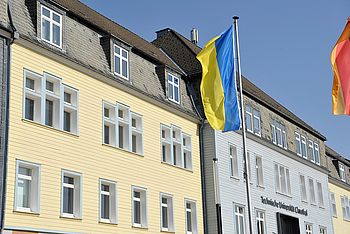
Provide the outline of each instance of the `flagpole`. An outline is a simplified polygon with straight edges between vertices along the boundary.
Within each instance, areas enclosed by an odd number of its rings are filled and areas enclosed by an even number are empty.
[[[243,100],[242,83],[242,79],[240,63],[239,43],[238,30],[238,21],[239,17],[238,16],[234,16],[233,18],[233,22],[235,31],[235,35],[234,42],[236,46],[235,47],[235,58],[237,61],[237,71],[234,75],[238,75],[239,81],[240,104],[240,110],[242,125],[243,146],[244,158],[244,175],[246,186],[248,215],[249,223],[249,234],[253,234],[253,229],[252,231],[253,225],[252,216],[251,205],[251,201],[250,196],[251,198],[250,189],[250,179],[248,173],[248,158],[246,142],[246,135],[245,120],[244,109]]]

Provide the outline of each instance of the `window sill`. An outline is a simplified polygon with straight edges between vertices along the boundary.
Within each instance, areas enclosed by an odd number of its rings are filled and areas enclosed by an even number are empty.
[[[29,124],[30,124],[46,129],[56,131],[56,132],[66,134],[66,135],[78,138],[79,136],[79,135],[59,129],[49,126],[43,124],[30,120],[22,118],[22,122]]]
[[[163,229],[159,230],[164,233],[175,233],[175,231],[173,230],[161,230]]]
[[[149,230],[148,229],[147,225],[146,227],[144,226],[145,227],[132,225],[132,228],[145,230]]]
[[[234,176],[230,176],[230,179],[234,180],[238,182],[240,179],[239,178]]]
[[[193,173],[193,170],[192,169],[188,169],[175,165],[171,164],[167,162],[161,161],[162,164],[177,168],[179,169]]]
[[[313,203],[310,203],[311,205],[317,207],[317,204]]]
[[[308,204],[308,201],[306,200],[301,200],[302,203],[307,204]]]
[[[144,155],[142,154],[136,153],[122,148],[108,144],[102,143],[102,146],[104,146],[119,150],[135,155],[142,157],[144,157]]]
[[[292,199],[292,196],[281,192],[276,191],[276,194],[278,194],[288,198]]]
[[[257,185],[257,188],[264,189],[265,189],[265,186],[261,185]]]
[[[82,219],[83,218],[73,217],[75,216],[70,216],[62,214],[61,216],[60,214],[60,218],[65,219],[72,220],[81,221]]]
[[[99,220],[99,224],[106,225],[118,225],[118,223],[105,221],[101,220]]]
[[[38,216],[41,214],[37,212],[23,210],[19,209],[15,209],[14,211],[13,209],[13,213],[22,214],[33,215]]]

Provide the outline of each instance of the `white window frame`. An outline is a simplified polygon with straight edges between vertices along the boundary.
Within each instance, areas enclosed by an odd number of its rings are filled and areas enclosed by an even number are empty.
[[[173,195],[168,194],[164,193],[160,193],[160,223],[161,231],[174,232],[175,232],[174,219],[174,208],[173,199]],[[166,207],[167,209],[168,227],[163,227],[163,207]],[[163,202],[163,198],[166,198],[167,200],[167,204],[164,204]]]
[[[346,179],[345,166],[343,163],[339,162],[339,174],[341,181],[346,182]]]
[[[316,193],[314,179],[310,177],[308,177],[309,192],[310,196],[310,202],[312,205],[316,205]]]
[[[61,175],[61,217],[70,218],[75,218],[80,219],[82,216],[82,174],[79,173],[66,170],[62,170]],[[75,189],[74,190],[73,197],[73,214],[68,213],[64,213],[64,187],[71,188]],[[74,179],[74,185],[64,183],[64,178],[65,176],[70,177]]]
[[[266,228],[266,215],[265,211],[258,209],[256,209],[256,222],[259,223],[259,226],[262,227],[258,229],[258,226],[257,229],[259,230],[257,230],[257,234],[265,234],[267,233]],[[259,214],[262,214],[263,217],[261,218]]]
[[[320,234],[327,234],[327,228],[325,226],[321,226],[320,224],[319,228],[320,230]]]
[[[256,161],[255,159],[256,167],[256,174],[257,186],[262,187],[264,187],[263,165],[263,160],[262,156],[258,155],[255,154]],[[260,166],[259,163],[259,159],[260,161]]]
[[[238,233],[236,232],[235,233],[239,234],[244,234],[246,233],[245,212],[245,207],[243,205],[235,204],[234,205],[234,225],[235,231],[236,231],[238,226]],[[240,230],[240,226],[237,222],[237,218],[238,216],[238,220],[242,220],[239,218],[242,218],[243,224],[243,230]],[[243,214],[236,211],[236,208],[242,208],[243,210]]]
[[[148,193],[146,188],[144,188],[136,186],[132,186],[132,225],[133,227],[146,228],[148,227],[148,206],[147,201]],[[135,210],[134,203],[135,201],[140,202],[140,223],[136,223],[134,219],[134,214]],[[138,198],[134,197],[134,191],[136,191],[140,193],[140,198]]]
[[[296,149],[296,153],[298,156],[302,156],[301,140],[300,135],[299,133],[295,132]],[[299,154],[298,152],[299,150]]]
[[[333,217],[337,217],[337,208],[336,204],[335,195],[333,192],[330,192],[330,199],[331,207],[332,215]]]
[[[300,174],[299,175],[300,190],[301,192],[301,199],[303,202],[307,202],[308,201],[307,198],[307,192],[306,181],[306,177],[304,175]]]
[[[255,135],[260,136],[261,136],[261,116],[260,111],[254,108],[253,109],[253,131]],[[259,124],[258,129],[256,129],[255,119],[257,120]],[[256,131],[257,130],[259,131]]]
[[[23,161],[19,160],[16,160],[16,172],[15,189],[14,210],[16,211],[34,213],[39,213],[40,211],[40,183],[41,165]],[[20,207],[17,201],[19,195],[18,192],[18,180],[20,179],[25,180],[29,180],[30,182],[30,194],[28,194],[29,198],[29,207]],[[32,173],[31,176],[26,175],[22,175],[18,172],[20,167],[27,168],[25,169],[30,169]]]
[[[58,77],[45,72],[43,75],[24,69],[24,81],[23,110],[23,114],[22,118],[28,121],[32,121],[46,126],[50,128],[54,128],[66,132],[64,129],[64,112],[66,111],[71,113],[71,124],[70,122],[71,130],[69,133],[76,135],[79,135],[79,106],[78,102],[79,98],[79,90],[78,90],[63,83],[61,78]],[[45,117],[46,111],[46,99],[54,102],[53,113],[53,120],[52,126],[46,125]],[[26,97],[34,101],[34,107],[33,120],[27,119],[26,116]],[[26,79],[28,78],[34,80],[35,91],[26,87]],[[46,81],[54,82],[54,91],[46,90]],[[71,94],[71,103],[64,102],[64,92]]]
[[[129,65],[129,51],[116,44],[114,44],[113,49],[113,60],[114,64],[113,71],[114,69],[114,74],[126,80],[129,80],[129,70],[130,72]],[[115,64],[116,56],[120,61],[120,73],[116,72],[115,69]],[[122,61],[126,61],[127,65],[127,76],[124,76],[123,74]],[[114,51],[116,47],[119,48],[120,52],[120,55]],[[122,55],[123,52],[126,52],[127,56],[126,60]]]
[[[274,163],[275,177],[275,184],[276,192],[290,197],[291,195],[290,173],[290,172],[289,168],[277,163]],[[286,191],[284,192],[282,187],[283,183],[282,182],[286,183],[285,184],[285,189]],[[276,170],[277,168],[277,172]]]
[[[41,13],[40,11],[41,17],[41,39],[46,42],[56,47],[61,48],[62,48],[62,37],[63,37],[62,33],[63,29],[62,31],[63,26],[62,21],[63,15],[43,5],[41,5]],[[48,40],[43,37],[43,29],[42,24],[43,26],[43,20],[47,20],[49,22],[50,26],[50,40]],[[60,29],[60,45],[55,44],[53,41],[53,25],[55,25],[59,27]],[[60,18],[60,23],[57,23],[57,22],[53,20],[53,13],[59,16]],[[50,18],[49,18],[42,13],[43,11],[44,8],[50,12]]]
[[[324,200],[323,187],[321,182],[317,181],[316,182],[317,191],[318,197],[318,201],[319,207],[324,208],[325,206]]]
[[[305,223],[305,233],[308,234],[313,234],[313,225],[309,223]]]
[[[275,144],[280,147],[286,149],[288,149],[286,129],[284,125],[280,123],[275,120],[273,120],[271,124],[271,129],[272,143]]]
[[[185,226],[186,234],[198,234],[197,219],[197,208],[196,201],[189,199],[185,199],[185,221]],[[189,231],[187,228],[188,224],[187,217],[187,213],[189,212],[191,213],[191,217],[192,231]],[[191,208],[187,208],[187,204],[190,204]]]
[[[249,127],[247,123],[246,126],[247,131],[253,133],[254,131],[253,115],[253,109],[250,105],[246,105],[245,108],[245,112],[246,116],[245,117],[250,119],[250,123],[251,123]],[[246,123],[248,122],[247,120]]]
[[[238,164],[238,150],[236,146],[232,144],[229,143],[229,150],[228,155],[229,153],[230,167],[230,175],[232,178],[239,179]]]
[[[160,128],[161,150],[160,148],[161,154],[161,162],[164,163],[169,164],[192,171],[193,169],[192,146],[192,138],[190,134],[184,133],[180,127],[174,125],[168,126],[160,123]],[[166,147],[167,156],[164,161],[163,154],[163,147]],[[190,158],[185,158],[184,153],[189,154]],[[185,159],[190,159],[186,163],[187,168],[185,165]],[[175,153],[174,151],[174,147],[178,147]],[[162,135],[164,130],[165,137],[164,139]],[[187,143],[184,146],[184,140]],[[174,136],[175,133],[175,138]]]
[[[117,224],[118,222],[118,199],[117,188],[117,184],[116,182],[104,179],[99,179],[99,214],[100,222]],[[102,195],[108,195],[109,197],[109,219],[102,218]],[[105,191],[102,191],[102,185],[106,185],[109,186],[109,192]]]
[[[307,154],[308,148],[306,142],[306,138],[303,136],[301,136],[301,146],[302,152],[301,150],[302,156],[304,159],[307,159]],[[305,155],[303,155],[303,144],[305,147]]]
[[[343,217],[344,220],[349,221],[350,221],[350,209],[349,198],[346,196],[341,196],[341,202]]]
[[[167,73],[168,77],[167,78],[168,97],[169,100],[177,104],[180,104],[181,97],[179,96],[181,95],[180,88],[180,78],[170,73]],[[175,87],[177,87],[178,91],[178,100],[175,99]],[[171,85],[173,97],[170,97],[169,94],[169,89]],[[169,76],[173,77],[172,78],[172,81],[169,80]],[[175,78],[178,82],[178,84],[175,84]]]
[[[308,152],[309,156],[311,162],[315,163],[314,147],[313,142],[312,140],[309,140],[308,148]]]
[[[315,143],[314,141],[314,153],[315,163],[318,165],[320,165],[320,156],[319,147],[318,143]]]

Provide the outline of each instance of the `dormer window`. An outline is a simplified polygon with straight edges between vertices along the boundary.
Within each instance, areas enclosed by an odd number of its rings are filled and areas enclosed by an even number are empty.
[[[341,181],[346,182],[345,172],[345,168],[344,164],[340,163],[339,164],[339,174]]]
[[[128,80],[129,78],[129,73],[128,54],[129,56],[128,51],[116,45],[114,45],[114,74],[123,78],[124,79]]]
[[[178,104],[180,103],[180,95],[179,82],[179,78],[178,78],[171,74],[168,74],[168,96],[169,100],[170,100]]]
[[[53,45],[61,48],[62,46],[62,15],[44,6],[41,6],[41,39]]]

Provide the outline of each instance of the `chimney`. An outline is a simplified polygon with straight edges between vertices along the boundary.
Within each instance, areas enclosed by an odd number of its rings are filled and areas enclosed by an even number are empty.
[[[191,30],[191,42],[195,44],[196,46],[198,42],[198,29],[194,28]]]

